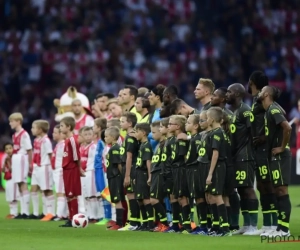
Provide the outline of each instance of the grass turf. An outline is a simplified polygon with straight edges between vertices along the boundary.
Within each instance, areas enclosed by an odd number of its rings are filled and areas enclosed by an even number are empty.
[[[174,250],[181,249],[209,249],[236,250],[240,249],[244,250],[253,249],[300,249],[300,242],[296,242],[283,244],[282,243],[276,244],[261,243],[260,236],[250,236],[214,237],[192,235],[155,233],[145,232],[127,232],[107,231],[105,226],[89,225],[86,229],[62,228],[57,227],[63,222],[43,222],[31,220],[8,220],[4,219],[8,211],[8,205],[5,200],[3,191],[0,195],[0,250],[63,250],[70,249],[74,250],[91,249],[122,250],[146,250],[161,249],[166,250],[170,249]],[[300,208],[295,206],[300,204],[299,186],[294,186],[290,188],[290,194],[292,203],[291,230],[292,235],[298,240],[298,234],[300,237]],[[259,222],[262,222],[262,215],[259,213]]]

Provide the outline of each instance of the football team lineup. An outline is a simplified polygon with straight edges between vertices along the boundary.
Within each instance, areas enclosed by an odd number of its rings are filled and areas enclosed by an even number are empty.
[[[14,132],[11,142],[7,142],[4,147],[5,155],[2,161],[3,177],[5,181],[5,197],[10,210],[7,219],[11,219],[12,226],[23,225],[27,220],[30,225],[40,226],[35,221],[62,221],[59,227],[84,228],[92,224],[91,233],[99,226],[109,231],[140,231],[187,234],[221,237],[236,235],[267,237],[265,238],[290,237],[291,205],[289,186],[291,171],[291,154],[289,146],[291,127],[285,117],[285,112],[276,101],[280,94],[278,89],[269,85],[267,76],[263,72],[254,71],[249,78],[248,91],[253,97],[252,108],[242,101],[248,90],[241,84],[235,83],[226,88],[215,89],[212,79],[200,78],[194,91],[195,97],[202,105],[201,112],[179,99],[177,87],[158,85],[151,89],[139,88],[129,85],[121,89],[117,97],[110,93],[98,94],[90,110],[89,100],[72,86],[56,103],[58,111],[56,118],[57,124],[51,132],[55,147],[49,137],[50,126],[48,121],[40,119],[33,121],[31,131],[25,131],[22,126],[23,117],[21,113],[12,113],[9,117],[9,123]],[[257,184],[257,193],[254,189],[255,179]],[[300,221],[295,214],[295,224]],[[258,220],[261,209],[262,221]],[[58,224],[49,223],[50,228]],[[47,222],[40,227],[46,228]],[[32,144],[31,135],[35,138]]]

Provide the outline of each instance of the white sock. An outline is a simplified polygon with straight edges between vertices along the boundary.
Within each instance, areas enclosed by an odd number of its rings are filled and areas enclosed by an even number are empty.
[[[47,214],[50,214],[55,215],[55,199],[54,195],[51,195],[46,197],[47,210]]]
[[[33,206],[33,215],[38,216],[39,214],[39,197],[37,192],[32,192],[31,194],[31,198]]]
[[[43,212],[44,217],[47,213],[47,203],[46,198],[43,192],[42,194],[42,198]]]
[[[21,192],[20,193],[19,197],[20,209],[20,213],[21,215],[24,214],[24,210],[23,207],[24,209],[23,200],[23,196]]]
[[[112,205],[111,207],[112,215],[112,220],[115,221],[116,221],[116,210],[115,206]]]
[[[85,214],[86,213],[85,202],[84,197],[82,196],[78,196],[78,209],[79,213]]]
[[[64,197],[58,197],[57,200],[57,217],[63,218],[61,217],[66,217],[66,198]]]
[[[104,208],[102,198],[98,198],[96,202],[96,203],[98,207],[98,211],[97,215],[99,216],[96,216],[100,219],[105,217],[104,210]]]
[[[23,208],[24,214],[29,215],[30,199],[30,194],[28,190],[22,192]]]
[[[90,203],[92,218],[95,219],[99,219],[98,216],[98,203],[96,198],[92,198],[90,199]]]
[[[18,203],[14,201],[13,201],[9,203],[10,213],[10,215],[17,216],[18,214]]]
[[[92,215],[91,202],[90,200],[86,200],[86,214],[89,219],[93,219]]]

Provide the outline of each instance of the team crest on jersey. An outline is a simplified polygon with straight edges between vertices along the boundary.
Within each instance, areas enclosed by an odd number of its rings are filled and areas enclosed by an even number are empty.
[[[67,151],[66,153],[65,151],[63,154],[63,157],[67,157],[68,155]]]

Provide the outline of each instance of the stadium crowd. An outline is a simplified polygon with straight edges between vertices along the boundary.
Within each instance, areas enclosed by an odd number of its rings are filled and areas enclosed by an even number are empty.
[[[24,128],[29,130],[33,120],[38,118],[53,119],[56,112],[52,102],[72,84],[93,100],[96,93],[111,92],[115,94],[125,84],[133,84],[138,87],[174,83],[180,90],[180,97],[196,108],[195,100],[193,92],[199,77],[212,78],[217,87],[226,86],[234,82],[247,83],[249,76],[254,69],[263,69],[270,80],[270,84],[280,87],[283,93],[279,102],[287,112],[295,105],[300,93],[300,2],[295,0],[270,1],[266,0],[246,1],[234,0],[226,1],[206,0],[197,1],[191,0],[174,1],[169,0],[28,0],[20,1],[1,1],[0,32],[0,136],[9,136],[8,114],[15,111],[21,112],[26,118]]]

